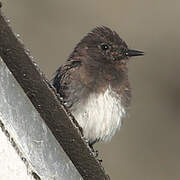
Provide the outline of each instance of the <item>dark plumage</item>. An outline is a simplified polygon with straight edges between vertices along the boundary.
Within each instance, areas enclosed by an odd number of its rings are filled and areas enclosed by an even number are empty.
[[[128,74],[127,64],[130,56],[144,55],[142,52],[134,50],[129,50],[127,44],[121,39],[117,33],[108,28],[103,26],[104,27],[98,27],[94,29],[83,38],[77,45],[67,60],[57,71],[53,79],[52,84],[63,99],[64,103],[69,109],[75,117],[80,126],[82,127],[84,135],[91,145],[97,141],[101,140],[105,141],[110,139],[121,126],[121,118],[125,115],[131,99],[131,91],[128,79]]]

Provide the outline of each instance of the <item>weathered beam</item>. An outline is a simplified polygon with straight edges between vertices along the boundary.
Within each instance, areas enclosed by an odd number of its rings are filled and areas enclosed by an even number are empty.
[[[71,160],[83,178],[84,180],[88,179],[95,180],[99,180],[110,179],[105,173],[102,167],[99,163],[94,157],[92,153],[83,140],[80,132],[73,122],[74,121],[72,116],[70,116],[61,104],[55,92],[51,89],[49,84],[47,80],[44,75],[40,71],[36,64],[31,59],[23,45],[18,39],[1,13],[0,16],[0,56],[7,66],[34,106],[39,113],[41,117],[52,133],[62,148]]]

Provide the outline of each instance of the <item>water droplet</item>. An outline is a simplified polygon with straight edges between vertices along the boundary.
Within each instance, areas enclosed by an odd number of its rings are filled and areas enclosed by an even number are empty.
[[[16,37],[19,38],[20,36],[20,34],[16,34]]]
[[[6,22],[9,23],[10,23],[10,19],[6,19]]]
[[[26,54],[30,56],[30,50],[27,48],[26,47],[25,52]]]

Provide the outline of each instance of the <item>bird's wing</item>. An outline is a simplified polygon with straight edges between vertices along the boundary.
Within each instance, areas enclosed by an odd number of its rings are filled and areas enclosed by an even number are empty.
[[[81,62],[76,60],[71,60],[69,61],[68,61],[57,70],[51,82],[52,84],[55,88],[58,94],[63,98],[63,102],[64,102],[66,106],[70,108],[72,105],[73,104],[78,101],[78,98],[83,87],[83,84],[79,82],[79,69],[81,66]]]

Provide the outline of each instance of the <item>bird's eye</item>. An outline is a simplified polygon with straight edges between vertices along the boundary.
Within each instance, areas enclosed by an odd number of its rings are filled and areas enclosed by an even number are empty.
[[[101,49],[105,51],[109,49],[109,45],[106,44],[102,44],[101,47]]]

